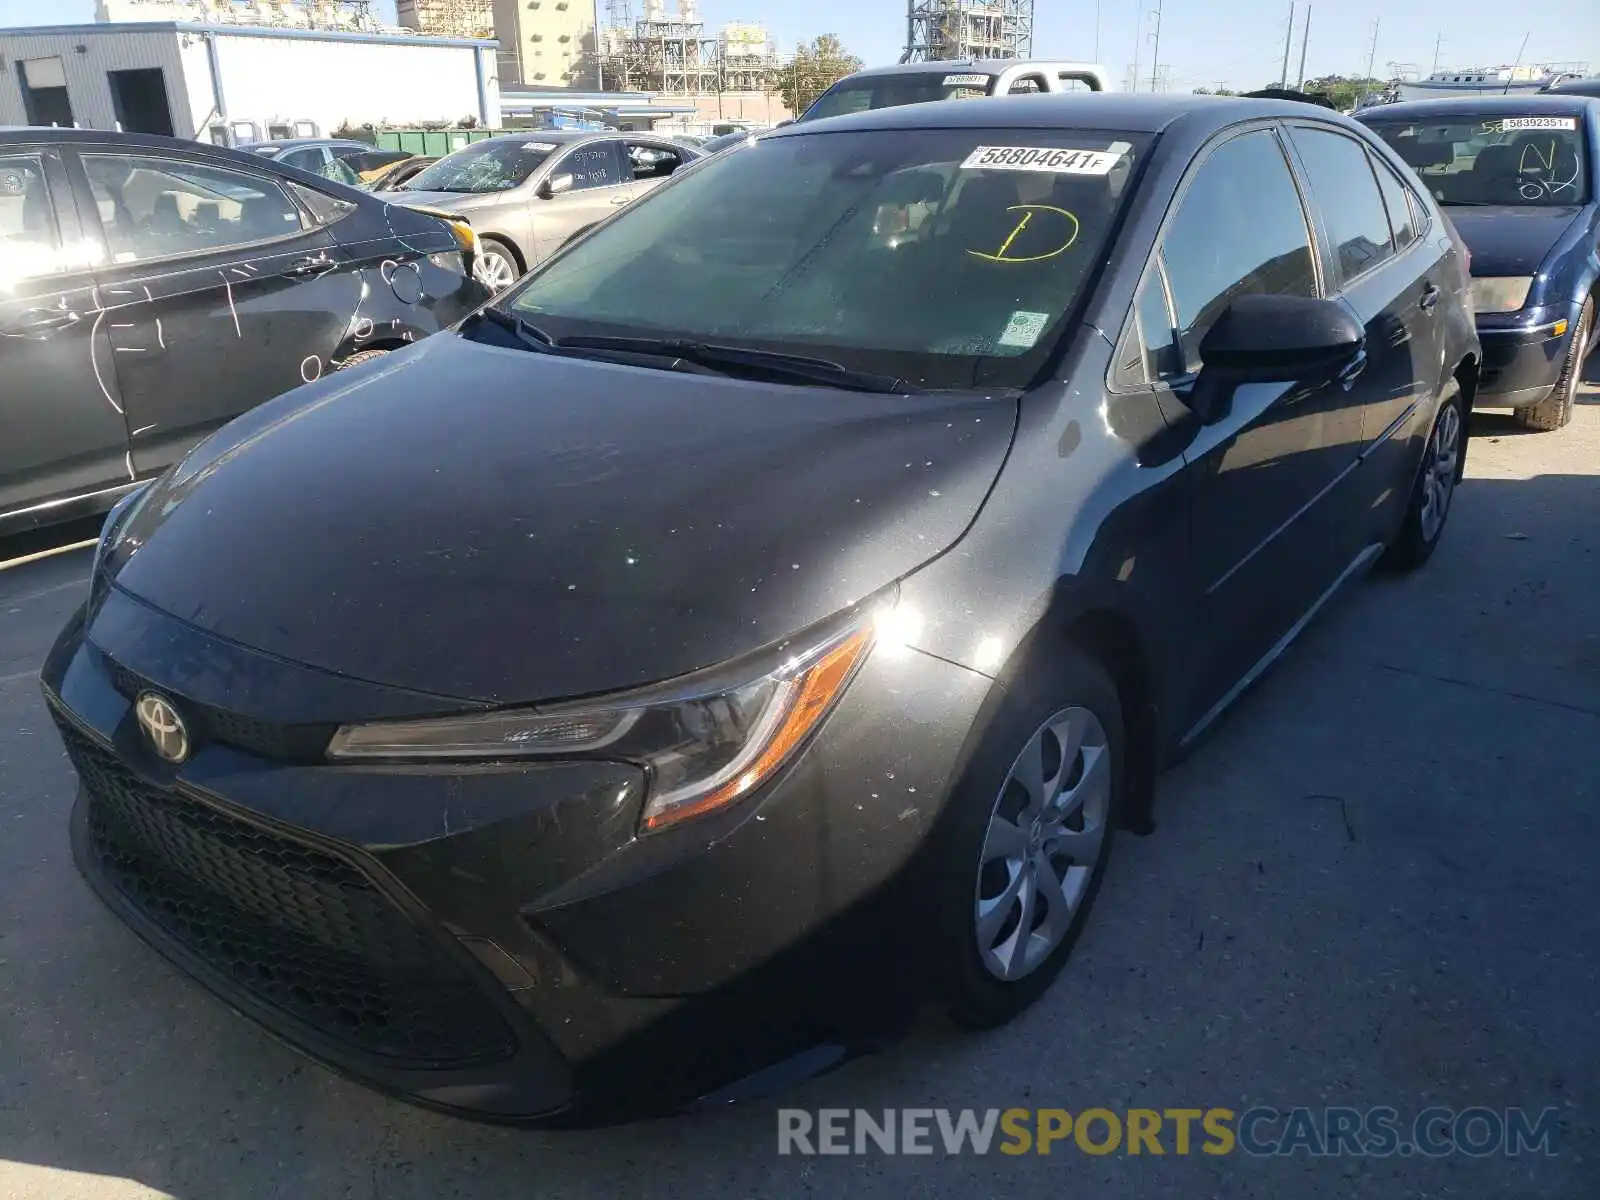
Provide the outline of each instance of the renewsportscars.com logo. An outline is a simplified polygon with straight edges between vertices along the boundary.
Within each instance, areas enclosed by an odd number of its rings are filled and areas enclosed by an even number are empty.
[[[1240,1112],[1226,1108],[1112,1109],[933,1109],[778,1109],[779,1155],[962,1154],[1048,1155],[1055,1149],[1092,1155],[1223,1155],[1332,1157],[1556,1155],[1560,1133],[1559,1110],[1547,1107],[1535,1115],[1521,1108],[1427,1108],[1406,1119],[1396,1108],[1382,1106],[1365,1109],[1345,1107],[1279,1109],[1259,1106]]]

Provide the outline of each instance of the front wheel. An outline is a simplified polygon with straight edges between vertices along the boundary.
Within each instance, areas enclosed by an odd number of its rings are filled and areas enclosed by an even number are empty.
[[[941,841],[934,881],[942,894],[939,956],[943,988],[952,1017],[971,1028],[988,1028],[1009,1021],[1038,999],[1066,964],[1097,894],[1109,856],[1125,785],[1124,728],[1117,688],[1099,664],[1078,652],[1066,652],[1025,672],[1010,688],[952,798],[951,822]]]
[[[1585,354],[1595,318],[1595,303],[1592,298],[1585,302],[1564,361],[1561,377],[1550,397],[1540,404],[1515,410],[1515,415],[1522,427],[1536,431],[1554,431],[1567,425],[1571,419],[1584,366]]]
[[[481,240],[474,272],[479,281],[495,293],[502,291],[516,281],[522,272],[510,247],[488,237]]]
[[[1439,406],[1401,527],[1385,556],[1385,564],[1402,571],[1418,569],[1431,557],[1442,535],[1456,489],[1464,470],[1466,436],[1464,403],[1458,385],[1452,382]]]

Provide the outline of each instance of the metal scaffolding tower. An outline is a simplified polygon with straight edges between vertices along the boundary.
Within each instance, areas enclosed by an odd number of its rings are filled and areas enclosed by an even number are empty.
[[[901,62],[950,60],[972,58],[1026,58],[1032,54],[1034,0],[907,0],[907,40]]]

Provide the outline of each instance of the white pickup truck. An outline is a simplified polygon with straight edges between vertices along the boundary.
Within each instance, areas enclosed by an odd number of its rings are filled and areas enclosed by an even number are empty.
[[[864,69],[837,82],[817,99],[797,120],[808,121],[868,110],[932,101],[1073,90],[1112,91],[1105,68],[1096,64],[1050,60],[993,59],[989,60],[927,61]]]

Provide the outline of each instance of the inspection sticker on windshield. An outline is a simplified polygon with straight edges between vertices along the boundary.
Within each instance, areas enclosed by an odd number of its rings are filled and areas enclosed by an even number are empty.
[[[521,149],[538,152],[548,152],[552,151],[556,148],[556,144],[547,142],[535,142],[524,143]]]
[[[942,86],[952,87],[963,86],[971,86],[986,87],[991,79],[988,75],[980,74],[953,74],[944,76]]]
[[[1103,150],[1064,149],[1043,147],[979,146],[960,164],[962,169],[1006,170],[1098,176],[1108,175],[1128,147],[1124,142]]]
[[[1576,131],[1578,127],[1577,119],[1573,117],[1514,117],[1504,119],[1498,122],[1485,122],[1490,126],[1497,126],[1499,132],[1507,132],[1519,130],[1547,130]]]
[[[1028,348],[1034,346],[1048,321],[1048,313],[1018,310],[1014,312],[999,339],[999,344],[1003,346]]]

